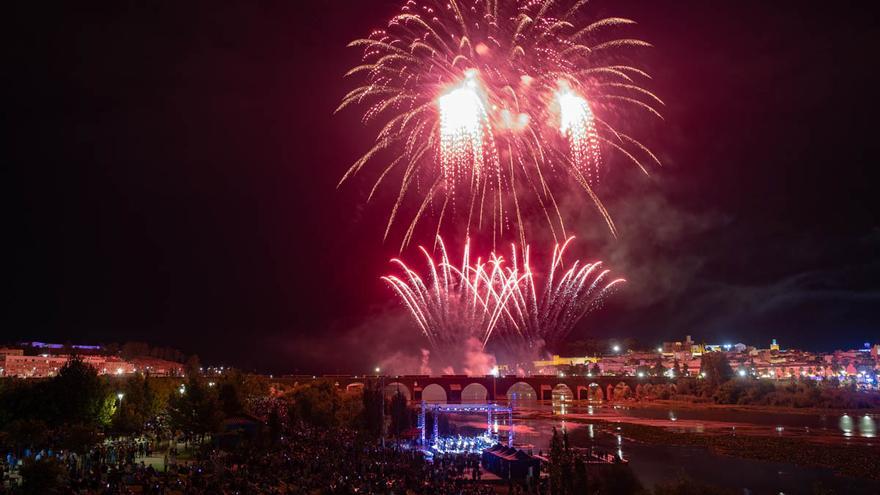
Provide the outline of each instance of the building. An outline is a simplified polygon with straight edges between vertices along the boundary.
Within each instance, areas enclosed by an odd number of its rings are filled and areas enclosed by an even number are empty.
[[[156,358],[138,357],[130,360],[130,364],[134,366],[137,371],[154,377],[177,376],[184,376],[184,366],[179,363]]]
[[[84,363],[92,367],[101,375],[130,375],[138,372],[155,376],[184,376],[184,368],[182,364],[155,358],[137,358],[127,361],[115,356],[93,355],[78,356]],[[0,354],[0,377],[37,378],[46,378],[55,376],[58,372],[70,359],[71,355],[60,355],[42,354],[34,356],[23,355],[22,349],[1,349]]]
[[[684,341],[663,342],[662,347],[662,353],[665,355],[672,355],[678,353],[693,353],[694,347],[700,347],[693,342],[690,335],[687,335]]]
[[[50,377],[55,375],[58,371],[69,359],[67,356],[50,356],[46,354],[35,356],[25,356],[22,354],[7,354],[3,356],[2,372],[2,376],[8,377],[35,378]]]
[[[548,360],[544,360],[534,361],[533,363],[536,368],[552,367],[559,366],[571,366],[592,364],[597,362],[600,359],[596,357],[562,357],[558,355],[554,355]]]

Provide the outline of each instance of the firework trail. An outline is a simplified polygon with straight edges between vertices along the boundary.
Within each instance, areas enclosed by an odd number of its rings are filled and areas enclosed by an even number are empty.
[[[603,151],[619,153],[645,171],[644,160],[660,162],[650,150],[620,128],[630,110],[643,111],[659,117],[656,107],[664,103],[642,85],[650,76],[629,60],[633,49],[651,46],[643,41],[614,34],[635,22],[617,17],[590,19],[584,8],[587,0],[421,0],[409,0],[384,28],[349,44],[364,50],[362,62],[346,75],[362,77],[363,83],[345,96],[337,111],[352,105],[364,107],[363,121],[380,123],[375,145],[353,164],[340,182],[357,173],[370,161],[386,160],[367,201],[383,183],[399,176],[398,192],[385,229],[386,238],[407,196],[418,197],[419,207],[407,226],[400,249],[408,244],[421,217],[431,211],[436,213],[438,234],[444,217],[456,212],[466,215],[468,231],[491,227],[494,240],[499,240],[507,230],[515,233],[524,247],[523,211],[534,205],[545,217],[557,241],[564,239],[566,230],[554,192],[574,181],[591,198],[613,233],[614,225],[594,190],[601,174]]]
[[[518,277],[521,270],[524,274],[506,301],[505,314],[509,317],[503,321],[495,333],[503,337],[505,346],[510,350],[516,352],[528,351],[532,355],[546,345],[554,349],[589,312],[599,307],[614,288],[626,280],[622,278],[611,278],[609,269],[603,268],[601,261],[589,263],[578,259],[566,269],[563,259],[564,253],[574,238],[570,237],[562,243],[555,245],[549,268],[541,281],[530,266],[528,246],[520,257],[512,245],[512,267],[508,269],[508,277]]]
[[[402,276],[390,275],[382,277],[394,290],[411,313],[418,326],[435,350],[446,354],[461,347],[467,339],[476,338],[484,348],[499,320],[503,316],[505,305],[520,278],[506,275],[503,270],[503,260],[492,255],[487,263],[478,258],[471,264],[469,242],[465,244],[461,265],[456,266],[451,263],[442,239],[438,238],[440,261],[435,261],[427,250],[420,246],[428,268],[427,280],[411,269],[400,259],[391,260],[403,271]]]
[[[468,339],[477,338],[484,349],[491,339],[515,354],[539,352],[544,344],[557,345],[586,314],[599,305],[615,286],[623,282],[621,278],[609,280],[610,270],[603,269],[601,262],[587,263],[576,260],[568,269],[564,268],[563,255],[573,238],[555,246],[550,266],[540,283],[530,265],[528,247],[520,256],[512,245],[511,264],[506,264],[505,259],[493,252],[485,262],[480,258],[470,262],[470,242],[465,243],[461,265],[455,266],[450,262],[443,240],[439,238],[440,262],[435,261],[426,249],[420,248],[426,260],[429,275],[425,279],[399,259],[392,260],[403,272],[402,276],[389,275],[382,277],[395,291],[411,313],[413,318],[434,349],[442,355],[453,353]]]

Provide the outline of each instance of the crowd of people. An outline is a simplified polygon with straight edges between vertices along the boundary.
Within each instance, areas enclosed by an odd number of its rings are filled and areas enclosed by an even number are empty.
[[[340,428],[325,430],[303,426],[291,430],[271,443],[243,442],[237,448],[222,450],[208,442],[179,457],[168,447],[152,456],[150,442],[141,439],[104,443],[83,456],[62,452],[45,452],[38,454],[60,466],[66,493],[91,494],[144,493],[230,494],[245,493],[288,494],[358,494],[362,493],[403,494],[478,495],[495,493],[493,486],[482,482],[478,456],[470,454],[444,454],[432,460],[426,459],[421,451],[393,446],[381,447],[376,442],[363,440],[356,432]],[[18,460],[10,459],[5,471],[10,473]]]

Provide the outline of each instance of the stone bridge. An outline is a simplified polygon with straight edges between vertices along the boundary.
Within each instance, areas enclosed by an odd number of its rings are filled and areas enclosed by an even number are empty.
[[[281,381],[289,384],[304,383],[318,379],[329,380],[339,389],[351,390],[364,387],[366,383],[384,385],[386,395],[391,395],[399,392],[412,401],[459,403],[464,402],[489,402],[511,400],[536,400],[549,401],[557,398],[566,397],[572,400],[602,400],[615,397],[615,388],[626,386],[631,394],[638,395],[642,384],[671,383],[666,378],[602,376],[561,376],[547,375],[523,376],[509,375],[496,377],[492,376],[443,375],[439,376],[419,375],[386,376],[368,375],[355,376],[345,375],[310,376],[285,376]]]

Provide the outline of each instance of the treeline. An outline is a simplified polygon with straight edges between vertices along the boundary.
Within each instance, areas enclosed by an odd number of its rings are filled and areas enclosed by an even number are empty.
[[[248,413],[252,404],[269,393],[268,382],[262,377],[233,372],[210,380],[202,376],[194,369],[187,372],[187,378],[161,378],[139,375],[125,377],[99,376],[95,369],[75,357],[61,368],[55,377],[42,380],[0,379],[0,449],[13,452],[20,458],[26,452],[49,448],[69,450],[82,454],[106,436],[150,434],[161,436],[180,434],[197,437],[217,431],[224,417]]]
[[[284,395],[287,409],[287,418],[293,423],[301,422],[308,425],[324,428],[341,427],[357,431],[367,437],[378,438],[383,434],[392,437],[400,436],[416,424],[415,417],[417,412],[408,407],[406,398],[401,394],[395,394],[389,399],[385,397],[377,380],[367,382],[362,390],[345,391],[339,390],[328,380],[319,379],[308,383],[299,385]],[[438,426],[444,431],[450,430],[449,422],[443,422]],[[428,426],[432,425],[433,418],[428,417]]]
[[[199,442],[207,436],[220,431],[223,419],[239,416],[277,433],[282,423],[299,423],[326,428],[349,428],[372,438],[400,435],[415,424],[415,412],[408,408],[406,399],[400,394],[386,401],[378,383],[367,384],[363,391],[342,392],[329,380],[320,379],[285,390],[270,390],[270,383],[265,377],[232,371],[217,377],[206,377],[198,372],[197,363],[187,370],[186,378],[155,377],[136,375],[125,377],[99,376],[94,368],[75,357],[63,366],[55,377],[41,380],[0,379],[0,451],[13,452],[17,456],[47,448],[71,450],[82,454],[105,437],[148,434],[162,439],[182,435]]]
[[[880,393],[867,391],[858,391],[852,383],[844,386],[835,378],[818,381],[804,377],[794,378],[790,380],[771,380],[755,378],[750,374],[741,376],[732,369],[724,353],[708,353],[703,355],[700,373],[700,378],[690,378],[677,380],[673,387],[658,388],[659,393],[657,398],[712,402],[722,404],[769,406],[803,408],[828,408],[851,409],[880,408]]]

